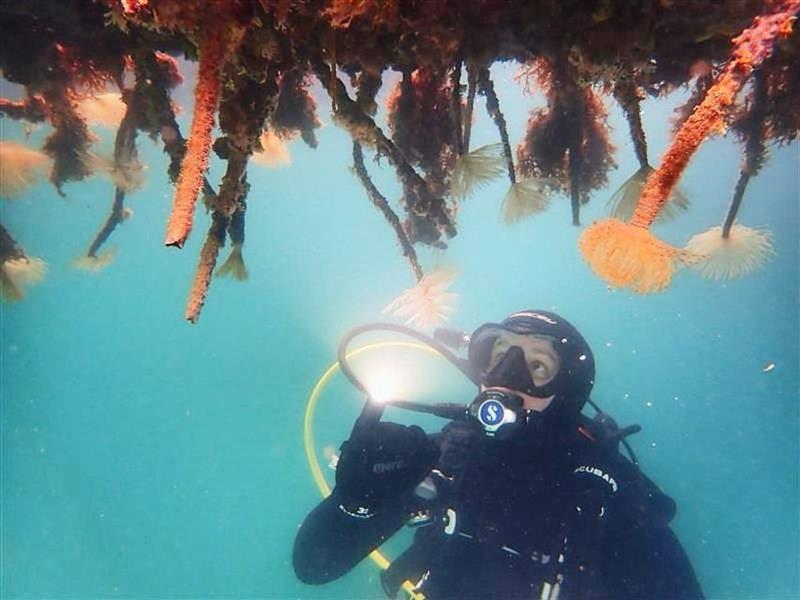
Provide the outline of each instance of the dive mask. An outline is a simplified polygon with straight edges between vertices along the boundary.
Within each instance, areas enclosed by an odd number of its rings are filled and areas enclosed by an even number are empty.
[[[555,394],[556,389],[553,383],[559,371],[560,365],[560,358],[555,348],[555,340],[547,335],[524,335],[499,329],[483,331],[486,338],[482,343],[485,349],[480,361],[481,377],[482,384],[487,387],[504,387],[539,398],[546,398]]]

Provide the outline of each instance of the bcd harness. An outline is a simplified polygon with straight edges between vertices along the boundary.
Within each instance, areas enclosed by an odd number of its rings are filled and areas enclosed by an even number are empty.
[[[442,451],[437,466],[417,489],[416,495],[422,499],[423,507],[408,520],[409,526],[418,527],[413,544],[381,573],[381,582],[388,597],[394,598],[403,582],[410,581],[423,589],[432,565],[455,535],[506,555],[509,559],[526,563],[536,581],[531,581],[532,587],[538,585],[543,599],[556,599],[569,566],[584,571],[583,564],[591,555],[591,547],[602,536],[595,523],[602,528],[606,507],[594,500],[591,506],[574,506],[576,518],[593,519],[592,537],[572,535],[570,523],[575,519],[564,519],[559,528],[554,546],[547,548],[510,540],[491,522],[478,518],[471,528],[460,522],[463,515],[458,514],[458,496],[472,449],[474,430],[452,423],[437,437]],[[576,444],[603,454],[619,455],[618,444],[629,431],[619,429],[604,413],[593,419],[583,416],[573,432]],[[574,470],[575,475],[583,477],[592,485],[596,484],[609,496],[617,492],[620,483],[606,469],[590,464],[578,464]],[[632,464],[628,463],[636,475],[637,483],[649,497],[658,492],[657,487]],[[667,521],[671,519],[675,504],[665,507]]]

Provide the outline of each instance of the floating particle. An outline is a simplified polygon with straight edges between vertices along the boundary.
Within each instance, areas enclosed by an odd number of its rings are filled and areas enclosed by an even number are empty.
[[[336,451],[336,447],[332,445],[327,445],[323,448],[322,452],[324,459],[328,461],[328,468],[335,470],[338,464],[339,456]]]
[[[326,460],[330,460],[336,453],[336,447],[330,444],[323,447],[322,452],[323,456]]]
[[[776,365],[772,362],[771,362],[767,364],[762,368],[762,372],[766,373],[770,372],[775,369]]]

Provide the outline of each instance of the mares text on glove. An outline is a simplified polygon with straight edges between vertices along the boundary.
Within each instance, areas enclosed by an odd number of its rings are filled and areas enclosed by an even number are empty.
[[[428,438],[424,431],[417,426],[406,426],[389,422],[380,422],[364,430],[356,432],[341,447],[341,454],[336,471],[336,492],[342,511],[354,517],[368,518],[386,502],[393,498],[397,498],[410,491],[429,473],[439,456],[438,446]]]

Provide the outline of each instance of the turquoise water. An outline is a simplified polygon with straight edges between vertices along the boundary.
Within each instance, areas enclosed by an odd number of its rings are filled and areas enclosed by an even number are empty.
[[[49,273],[23,302],[2,307],[2,596],[14,598],[380,598],[376,569],[366,562],[340,581],[319,589],[297,583],[289,563],[295,529],[319,498],[303,450],[303,412],[313,384],[333,361],[337,340],[353,325],[382,318],[381,308],[413,282],[393,234],[350,172],[350,138],[332,123],[324,95],[317,92],[323,122],[317,151],[291,143],[292,166],[273,170],[251,165],[245,253],[251,279],[244,283],[216,279],[198,326],[182,321],[183,308],[208,220],[199,212],[192,237],[182,251],[161,246],[172,194],[161,149],[141,136],[138,148],[149,167],[147,184],[128,199],[135,215],[112,235],[118,256],[108,269],[93,275],[71,269],[70,261],[82,254],[111,206],[113,184],[100,178],[66,186],[66,200],[42,183],[19,200],[2,204],[2,221],[29,253],[47,260]],[[771,161],[749,187],[739,221],[772,229],[777,256],[758,273],[729,283],[708,282],[690,273],[680,273],[666,293],[649,297],[609,291],[581,260],[567,198],[558,197],[545,214],[508,229],[500,223],[499,206],[507,184],[501,180],[470,198],[458,212],[459,232],[447,251],[421,251],[424,266],[451,265],[460,273],[452,289],[461,296],[452,324],[467,330],[521,308],[555,309],[576,324],[593,346],[599,370],[593,398],[622,423],[640,422],[644,431],[631,439],[646,472],[679,502],[675,526],[711,599],[786,599],[800,597],[798,498],[798,367],[799,357],[798,144],[772,151]],[[696,155],[680,184],[693,201],[689,213],[657,230],[662,239],[681,245],[692,235],[722,221],[738,173],[740,148],[730,139],[712,139]],[[315,424],[317,450],[345,439],[362,400],[339,376],[322,394]],[[618,167],[582,213],[584,224],[603,215],[606,198],[637,168],[622,113],[608,101]],[[514,145],[522,138],[528,111],[542,99],[521,95],[511,66],[497,66],[493,72]],[[644,104],[644,120],[654,164],[668,143],[670,111],[688,96],[685,89]],[[424,393],[446,400],[469,401],[470,388],[438,360],[420,358]],[[472,147],[498,140],[479,99]],[[396,198],[400,190],[388,169],[367,163],[387,197]],[[178,92],[183,130],[188,131],[192,78]],[[1,121],[3,139],[23,140],[19,124]],[[114,132],[96,129],[108,148]],[[221,164],[213,164],[210,180],[219,182]],[[48,133],[43,129],[30,136],[34,146]]]

